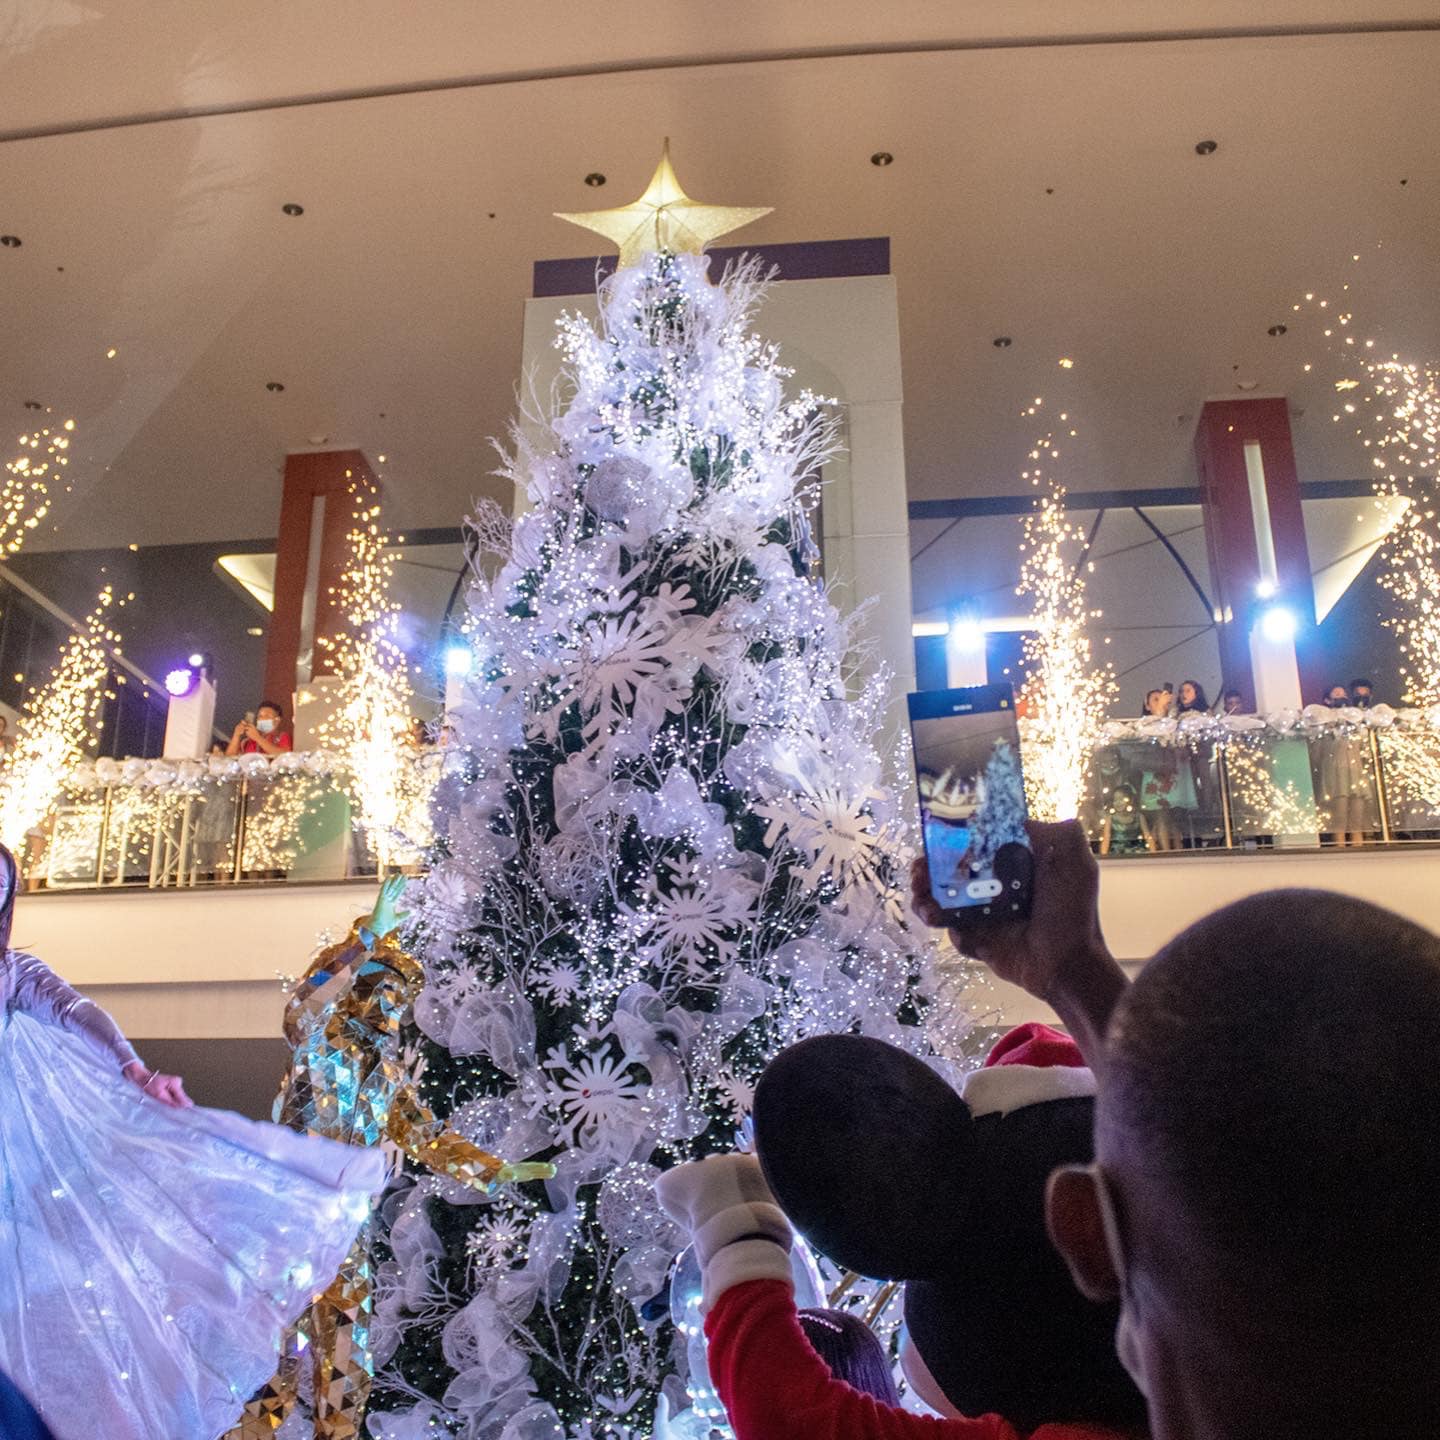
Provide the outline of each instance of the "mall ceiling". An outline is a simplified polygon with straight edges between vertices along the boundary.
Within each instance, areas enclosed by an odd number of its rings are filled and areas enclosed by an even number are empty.
[[[628,201],[645,186],[667,134],[685,188],[701,199],[776,207],[735,239],[762,244],[888,234],[900,293],[910,494],[915,499],[1013,492],[1035,425],[1018,413],[1037,394],[1078,417],[1067,478],[1075,490],[1189,484],[1193,420],[1207,396],[1288,394],[1306,478],[1363,475],[1364,460],[1327,405],[1333,375],[1316,322],[1290,310],[1305,292],[1347,294],[1358,325],[1404,355],[1434,359],[1440,339],[1440,5],[1427,0],[1223,0],[1159,7],[1150,0],[874,0],[495,4],[471,0],[296,0],[221,7],[188,0],[15,0],[0,7],[0,232],[23,242],[0,249],[0,413],[17,434],[39,420],[27,400],[78,422],[72,494],[56,507],[51,547],[237,540],[274,534],[284,452],[314,445],[359,446],[383,462],[395,520],[405,527],[455,525],[475,494],[498,493],[487,436],[503,433],[518,378],[522,315],[535,259],[591,254],[591,238],[550,214]]]

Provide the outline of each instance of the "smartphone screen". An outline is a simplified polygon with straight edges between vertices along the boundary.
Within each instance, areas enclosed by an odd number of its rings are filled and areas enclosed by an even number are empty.
[[[934,900],[946,909],[968,911],[979,916],[1015,918],[1029,913],[1034,861],[1025,827],[1027,816],[1013,693],[1009,684],[913,693],[908,698],[923,838]]]

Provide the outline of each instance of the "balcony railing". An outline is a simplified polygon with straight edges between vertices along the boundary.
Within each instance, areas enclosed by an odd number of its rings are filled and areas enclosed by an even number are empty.
[[[102,759],[85,765],[72,777],[65,797],[46,826],[31,836],[21,865],[31,888],[65,889],[140,886],[155,888],[227,885],[280,880],[304,882],[370,877],[382,870],[417,868],[429,838],[428,803],[441,766],[441,752],[430,750],[403,757],[405,801],[384,837],[369,834],[353,798],[357,791],[346,771],[323,753],[287,754],[273,761],[257,755],[179,761]]]
[[[1095,750],[1081,819],[1100,854],[1116,859],[1178,851],[1213,853],[1342,845],[1389,846],[1440,839],[1440,715],[1381,707],[1369,711],[1312,709],[1268,718],[1201,716],[1109,722]],[[31,836],[22,864],[33,888],[175,887],[367,878],[385,869],[418,869],[429,837],[428,803],[444,754],[431,749],[404,756],[407,799],[385,837],[367,834],[349,775],[332,758],[320,753],[176,761],[100,759],[80,768],[50,823]]]
[[[1355,845],[1384,845],[1440,839],[1440,714],[1375,708],[1334,710],[1316,706],[1272,717],[1199,715],[1109,723],[1092,759],[1089,788],[1081,818],[1099,852],[1112,858],[1180,850],[1245,850]]]

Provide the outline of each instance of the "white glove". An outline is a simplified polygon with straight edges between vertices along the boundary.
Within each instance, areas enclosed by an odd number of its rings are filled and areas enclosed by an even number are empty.
[[[794,1233],[767,1186],[756,1157],[739,1153],[713,1156],[665,1171],[656,1182],[656,1193],[663,1211],[689,1233],[702,1271],[702,1313],[707,1312],[722,1293],[736,1285],[755,1279],[776,1279],[792,1284],[789,1253]]]

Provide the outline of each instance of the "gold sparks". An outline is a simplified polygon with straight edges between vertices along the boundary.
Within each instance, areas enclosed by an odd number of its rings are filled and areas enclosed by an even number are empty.
[[[1402,675],[1407,702],[1427,708],[1440,704],[1440,526],[1436,522],[1437,501],[1436,467],[1440,454],[1440,376],[1434,368],[1393,359],[1366,365],[1372,393],[1363,409],[1372,417],[1366,442],[1375,468],[1383,473],[1375,482],[1378,502],[1393,506],[1397,499],[1405,505],[1384,542],[1385,564],[1378,581],[1396,604],[1386,623],[1396,632],[1403,658]]]
[[[352,484],[355,506],[349,540],[351,552],[334,601],[346,627],[334,637],[320,637],[338,684],[333,710],[320,727],[321,745],[342,760],[342,780],[383,870],[411,859],[425,838],[404,833],[414,828],[414,817],[427,809],[415,790],[423,781],[406,745],[414,698],[406,656],[397,641],[400,606],[389,594],[395,562],[380,522],[381,509],[372,487]]]
[[[13,554],[20,549],[27,533],[37,527],[50,510],[49,483],[68,463],[68,452],[75,422],[67,419],[58,429],[45,428],[18,436],[19,454],[6,463],[4,480],[0,485],[0,553]]]
[[[29,833],[44,823],[58,804],[72,770],[98,740],[100,714],[113,648],[120,638],[107,624],[112,610],[122,604],[108,584],[99,593],[95,606],[62,647],[59,662],[46,683],[31,692],[22,709],[13,744],[0,761],[0,841],[20,854]]]
[[[1087,605],[1082,534],[1065,516],[1065,488],[1044,469],[1058,453],[1049,434],[1029,454],[1034,466],[1022,475],[1042,490],[1023,527],[1021,576],[1016,595],[1030,598],[1036,627],[1025,635],[1022,654],[1029,674],[1021,692],[1019,711],[1027,797],[1032,815],[1043,820],[1069,819],[1078,814],[1100,728],[1117,689],[1110,665],[1094,663],[1088,627],[1100,614]]]

